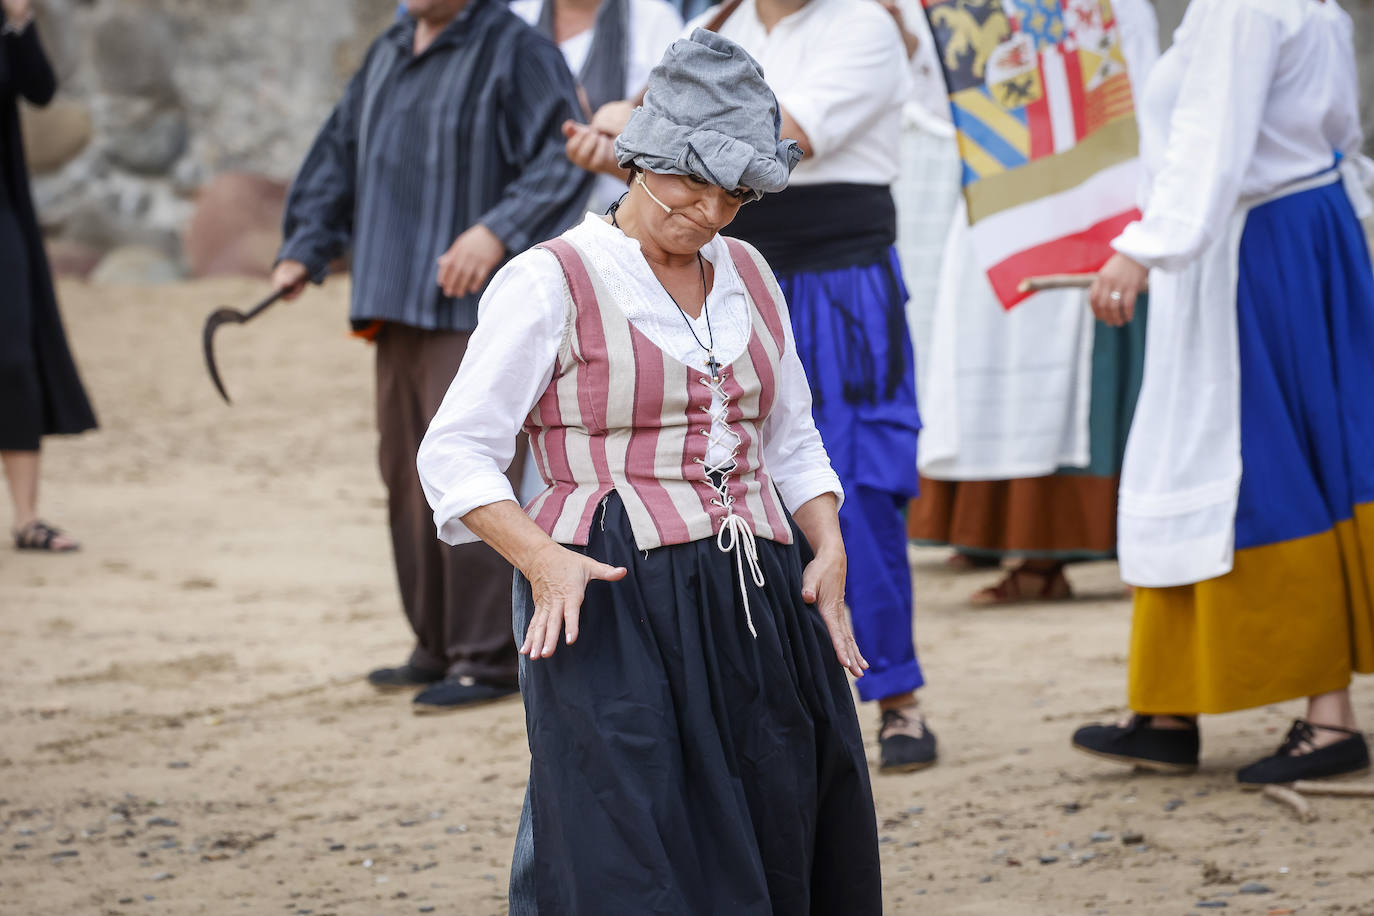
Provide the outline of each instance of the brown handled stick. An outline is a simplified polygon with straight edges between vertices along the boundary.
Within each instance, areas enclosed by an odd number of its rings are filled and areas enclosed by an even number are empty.
[[[1374,798],[1374,784],[1368,781],[1360,782],[1323,782],[1304,780],[1299,780],[1292,785],[1293,790],[1303,794],[1344,797],[1363,797]]]
[[[1091,286],[1097,275],[1093,273],[1085,274],[1053,274],[1027,277],[1018,284],[1018,291],[1024,293],[1060,289],[1086,289]]]

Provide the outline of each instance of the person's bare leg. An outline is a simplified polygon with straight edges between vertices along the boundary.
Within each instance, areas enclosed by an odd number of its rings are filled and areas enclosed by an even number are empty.
[[[897,734],[905,734],[918,738],[924,731],[924,721],[915,692],[911,691],[878,700],[879,711],[895,710],[903,712],[906,721],[893,723],[884,728],[881,737],[887,737]]]
[[[1191,717],[1167,715],[1152,715],[1150,723],[1150,727],[1158,729],[1175,730],[1192,729],[1196,724],[1196,719]]]
[[[1064,574],[1065,562],[1060,560],[1027,558],[1023,560],[1004,575],[1003,579],[993,586],[979,590],[969,597],[973,605],[991,605],[1017,603],[1028,600],[1056,600],[1072,597],[1072,589]]]
[[[31,451],[5,451],[0,453],[9,487],[13,508],[13,527],[17,530],[35,520],[39,477],[39,450]]]
[[[1304,747],[1299,750],[1309,750],[1325,746],[1349,738],[1348,733],[1341,731],[1333,731],[1328,726],[1339,729],[1354,730],[1358,727],[1350,696],[1349,688],[1309,697],[1306,720],[1316,728],[1310,747]]]
[[[0,451],[0,461],[4,467],[13,506],[13,518],[12,531],[16,533],[36,520],[39,483],[40,454],[38,450],[25,451]],[[53,540],[52,548],[58,550],[69,549],[76,546],[76,541],[64,533]]]

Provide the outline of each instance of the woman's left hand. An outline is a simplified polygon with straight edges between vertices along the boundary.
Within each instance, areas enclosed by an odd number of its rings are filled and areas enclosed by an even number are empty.
[[[834,649],[841,664],[858,679],[869,666],[858,649],[844,600],[844,591],[847,569],[847,560],[843,548],[820,549],[802,573],[802,597],[807,604],[816,604],[831,638]]]
[[[1148,285],[1148,268],[1118,252],[1099,271],[1090,288],[1090,305],[1097,318],[1113,328],[1123,326],[1132,320],[1137,297]]]

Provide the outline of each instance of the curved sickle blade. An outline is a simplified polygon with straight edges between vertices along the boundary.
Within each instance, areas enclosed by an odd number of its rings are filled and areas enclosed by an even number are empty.
[[[208,372],[212,382],[227,404],[232,404],[220,377],[215,360],[213,345],[214,334],[219,327],[225,324],[241,324],[251,320],[282,297],[288,290],[278,290],[245,313],[228,307],[218,308],[208,316],[203,329],[203,349]]]

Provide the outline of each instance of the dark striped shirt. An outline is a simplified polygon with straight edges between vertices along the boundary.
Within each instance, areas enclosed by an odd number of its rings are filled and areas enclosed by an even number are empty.
[[[351,318],[356,325],[381,319],[425,329],[470,330],[476,326],[478,296],[451,299],[437,287],[437,260],[467,228],[481,222],[505,244],[508,258],[562,231],[579,217],[593,178],[566,160],[560,124],[577,110],[575,83],[559,50],[496,0],[473,0],[419,57],[413,53],[414,20],[398,21],[375,42],[309,152],[288,196],[281,256],[303,262],[319,280],[330,262],[352,247],[353,283]]]

